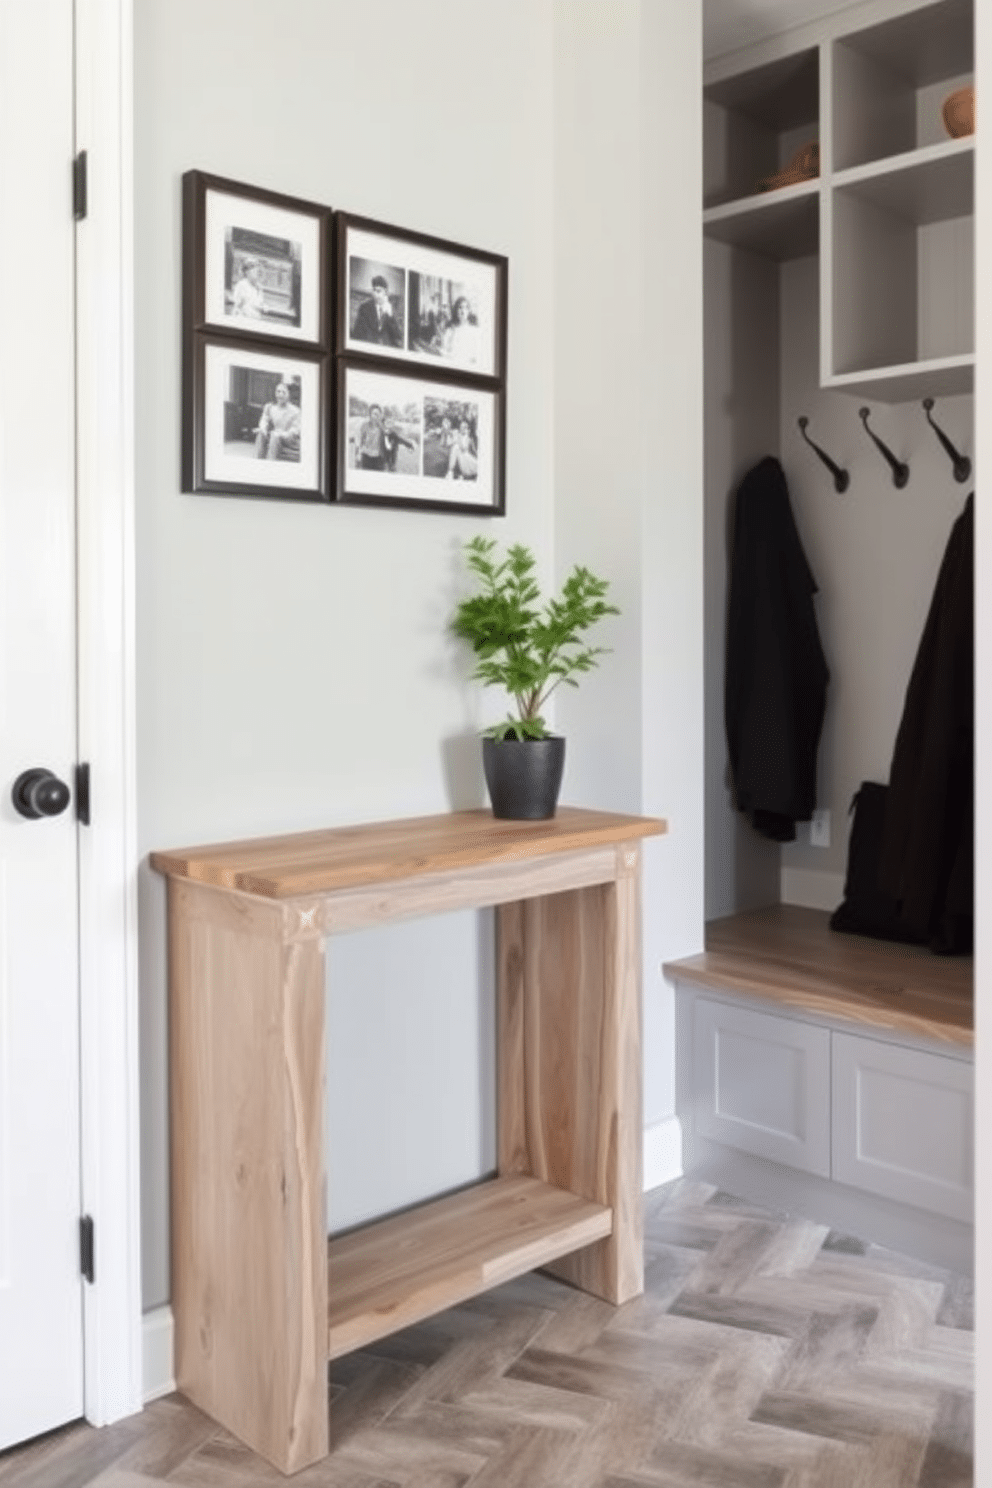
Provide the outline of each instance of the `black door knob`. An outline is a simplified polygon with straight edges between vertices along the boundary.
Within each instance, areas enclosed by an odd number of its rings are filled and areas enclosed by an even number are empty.
[[[45,768],[35,768],[23,772],[16,780],[12,789],[12,799],[16,810],[25,817],[33,819],[45,816],[51,817],[61,814],[69,804],[71,794],[68,786],[51,771]]]

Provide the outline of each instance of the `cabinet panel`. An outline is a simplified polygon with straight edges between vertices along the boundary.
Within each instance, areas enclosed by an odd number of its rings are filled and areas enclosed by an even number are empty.
[[[832,1174],[840,1182],[970,1223],[973,1213],[973,1067],[964,1061],[834,1032],[832,1056],[833,1113]]]
[[[700,998],[694,1006],[694,1097],[696,1129],[700,1135],[758,1156],[829,1177],[830,1138],[829,1123],[830,1084],[829,1079],[830,1035],[826,1029]]]

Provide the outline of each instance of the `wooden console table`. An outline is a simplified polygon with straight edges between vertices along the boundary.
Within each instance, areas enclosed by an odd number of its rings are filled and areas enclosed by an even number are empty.
[[[550,822],[505,822],[478,811],[152,854],[151,865],[168,877],[171,1087],[172,1276],[177,1385],[192,1401],[284,1472],[293,1473],[325,1456],[329,1448],[327,1361],[539,1266],[616,1305],[643,1291],[639,839],[666,830],[658,820],[562,808]],[[498,1176],[470,1188],[327,1242],[323,1144],[325,937],[410,916],[491,905],[497,910]]]

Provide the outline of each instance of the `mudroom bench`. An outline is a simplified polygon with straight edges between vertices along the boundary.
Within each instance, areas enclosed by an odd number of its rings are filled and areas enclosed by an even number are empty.
[[[970,958],[941,958],[924,949],[832,932],[825,912],[779,904],[713,922],[708,926],[705,953],[664,966],[676,989],[676,1107],[682,1125],[684,1171],[757,1203],[797,1213],[938,1265],[969,1272],[973,1262],[973,964]]]

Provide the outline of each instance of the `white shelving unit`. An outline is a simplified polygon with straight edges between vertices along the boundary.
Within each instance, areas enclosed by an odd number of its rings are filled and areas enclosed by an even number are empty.
[[[866,0],[840,10],[823,0],[822,14],[783,34],[708,62],[704,77],[704,232],[706,916],[717,923],[779,901],[800,946],[813,909],[832,910],[841,900],[847,804],[861,779],[884,779],[949,517],[964,497],[924,421],[919,399],[957,399],[945,427],[966,450],[974,379],[974,136],[950,139],[940,114],[947,95],[973,79],[974,0]],[[824,915],[824,943],[809,955],[815,983],[811,1005],[796,1004],[793,968],[777,946],[765,987],[757,982],[753,941],[743,946],[736,985],[720,955],[713,980],[685,987],[687,963],[667,969],[677,982],[677,1082],[686,1171],[761,1203],[790,1208],[935,1262],[967,1270],[971,1262],[970,1055],[884,1021],[906,1010],[904,967],[876,1027],[823,1010],[838,990]],[[817,613],[832,674],[818,762],[818,805],[834,812],[835,843],[820,859],[803,839],[777,850],[735,808],[723,735],[727,597],[734,489],[765,454],[779,456],[795,499],[795,517],[820,590]],[[909,490],[899,489],[856,418],[861,404],[891,404],[874,426],[914,472]],[[813,139],[820,145],[820,178],[766,193],[758,185]],[[809,423],[809,437],[850,475],[840,493],[798,432]],[[858,988],[877,985],[875,968],[856,978]],[[910,974],[935,977],[921,962]]]
[[[760,180],[784,168],[800,145],[819,139],[819,64],[817,48],[808,48],[713,82],[704,89],[704,207],[711,208],[754,197]]]
[[[734,201],[708,209],[704,214],[704,230],[708,236],[772,259],[784,260],[816,253],[819,246],[820,190],[818,181],[809,181],[747,199]]]
[[[951,90],[974,80],[973,0],[941,0],[937,3],[904,7],[902,15],[850,32],[841,32],[824,45],[832,84],[824,90],[831,117],[832,168],[837,171],[917,150],[947,139],[939,111],[943,100]]]
[[[941,106],[948,93],[973,79],[973,0],[930,0],[871,24],[851,30],[850,10],[826,19],[821,41],[735,71],[723,67],[704,89],[704,234],[776,262],[820,253],[820,382],[824,388],[889,401],[972,392],[974,377],[974,136],[951,140],[942,123]],[[816,138],[821,144],[821,178],[772,192],[758,192],[758,181],[787,164],[798,147]]]

